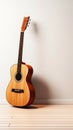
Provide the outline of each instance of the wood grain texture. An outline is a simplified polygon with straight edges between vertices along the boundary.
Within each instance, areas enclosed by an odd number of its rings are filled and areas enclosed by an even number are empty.
[[[21,107],[29,105],[32,103],[33,103],[35,97],[35,93],[34,88],[31,82],[31,78],[33,71],[32,67],[29,65],[23,64],[21,65],[21,69],[22,79],[19,81],[18,82],[15,78],[15,76],[17,72],[17,65],[13,65],[11,68],[11,80],[7,88],[6,93],[6,98],[8,102],[14,106],[18,106]],[[24,93],[18,93],[12,92],[13,87],[15,89],[23,89],[24,91]]]
[[[27,108],[18,108],[20,109],[13,107],[8,106],[10,105],[1,105],[0,103],[0,130],[73,130],[73,105],[33,105]]]

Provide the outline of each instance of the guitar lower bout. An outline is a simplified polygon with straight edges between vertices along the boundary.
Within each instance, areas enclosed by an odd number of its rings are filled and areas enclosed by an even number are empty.
[[[33,103],[35,98],[35,92],[33,84],[32,86],[31,78],[33,71],[32,67],[30,65],[24,64],[22,62],[21,67],[21,74],[19,73],[17,73],[17,64],[12,66],[11,69],[11,80],[7,88],[6,92],[6,96],[7,100],[11,105],[20,107],[27,106]]]

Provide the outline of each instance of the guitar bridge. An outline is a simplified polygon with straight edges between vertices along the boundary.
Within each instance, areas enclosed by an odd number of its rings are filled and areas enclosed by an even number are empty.
[[[24,93],[24,90],[22,89],[14,89],[13,87],[12,92],[19,93]]]

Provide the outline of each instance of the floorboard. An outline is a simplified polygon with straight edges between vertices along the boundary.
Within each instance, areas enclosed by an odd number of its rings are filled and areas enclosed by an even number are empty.
[[[73,130],[73,105],[34,105],[27,108],[17,108],[7,104],[3,105],[5,104],[1,105],[0,106],[0,130]]]

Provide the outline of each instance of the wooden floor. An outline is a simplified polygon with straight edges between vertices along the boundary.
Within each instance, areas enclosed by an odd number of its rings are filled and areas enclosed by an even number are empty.
[[[26,108],[16,108],[9,105],[0,105],[0,130],[73,130],[73,105],[34,105],[30,107]]]

